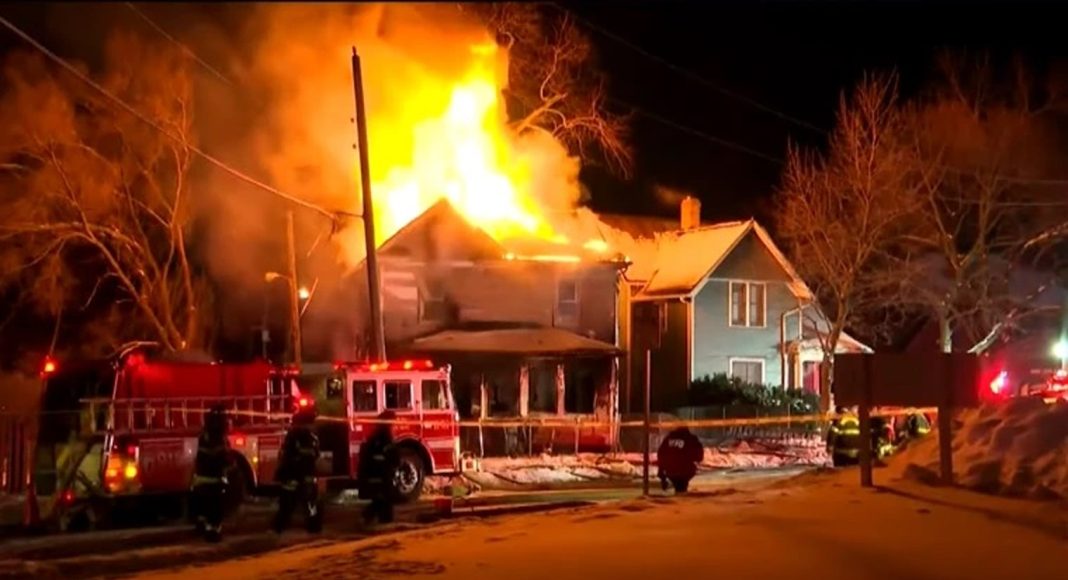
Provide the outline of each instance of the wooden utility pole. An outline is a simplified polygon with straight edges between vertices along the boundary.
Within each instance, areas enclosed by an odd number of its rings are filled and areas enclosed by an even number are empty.
[[[294,362],[299,369],[302,363],[302,344],[299,296],[299,288],[297,275],[293,211],[287,211],[287,233],[288,277],[290,295],[293,350]]]
[[[645,352],[645,377],[644,400],[643,431],[643,496],[648,496],[650,489],[650,467],[651,407],[651,349],[647,348]]]
[[[376,363],[386,361],[384,330],[379,274],[376,251],[370,169],[368,150],[365,106],[362,80],[361,63],[355,47],[352,46],[352,65],[355,105],[355,121],[361,180],[362,213],[365,237],[366,255],[366,266],[368,282],[369,311],[371,319],[372,357]]]

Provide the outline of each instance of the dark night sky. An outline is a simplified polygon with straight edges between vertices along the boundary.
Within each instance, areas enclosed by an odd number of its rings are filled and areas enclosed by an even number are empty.
[[[808,2],[736,0],[728,2],[612,2],[560,3],[546,9],[565,7],[601,31],[584,24],[599,49],[602,65],[610,77],[612,97],[646,112],[635,115],[633,139],[637,152],[636,178],[625,184],[592,170],[584,175],[593,193],[593,207],[605,211],[674,215],[675,209],[658,204],[650,189],[654,182],[694,192],[703,200],[705,219],[764,216],[765,204],[778,179],[781,164],[714,141],[722,139],[780,160],[789,140],[818,146],[825,135],[746,103],[747,99],[824,130],[831,127],[838,96],[867,70],[895,69],[901,74],[903,91],[910,92],[931,77],[935,52],[944,47],[1018,52],[1038,68],[1065,55],[1062,19],[1056,2]],[[4,3],[0,12],[65,55],[85,59],[101,44],[109,26],[124,25],[154,32],[122,5]],[[188,43],[198,27],[217,25],[221,13],[239,14],[243,6],[181,6],[141,3],[140,7],[176,37]],[[626,45],[623,40],[705,80],[694,80]],[[7,31],[0,31],[0,50],[20,44]]]

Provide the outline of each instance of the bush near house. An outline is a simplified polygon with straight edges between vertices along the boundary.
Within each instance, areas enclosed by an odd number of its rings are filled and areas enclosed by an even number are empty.
[[[720,373],[710,376],[706,376],[692,381],[688,394],[688,405],[696,407],[713,406],[717,407],[738,406],[756,407],[763,415],[788,414],[805,414],[817,412],[819,399],[817,394],[795,389],[786,390],[769,385],[763,385],[746,382],[736,377],[729,377],[725,374]]]

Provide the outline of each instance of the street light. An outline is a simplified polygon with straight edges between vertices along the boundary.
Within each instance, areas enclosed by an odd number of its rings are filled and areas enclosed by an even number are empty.
[[[1052,355],[1060,360],[1062,369],[1068,368],[1068,343],[1068,339],[1062,337],[1054,343],[1051,351]]]

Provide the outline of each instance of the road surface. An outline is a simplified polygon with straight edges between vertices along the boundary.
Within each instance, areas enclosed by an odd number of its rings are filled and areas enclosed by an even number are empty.
[[[9,540],[0,545],[0,578],[33,574],[38,577],[83,578],[104,574],[129,573],[193,561],[207,563],[311,543],[318,544],[357,541],[388,530],[366,530],[359,523],[359,509],[364,504],[328,506],[325,532],[320,536],[310,536],[296,527],[280,540],[265,532],[274,507],[272,502],[246,506],[237,521],[231,520],[225,524],[226,540],[222,545],[207,545],[192,535],[189,526],[177,525]],[[640,484],[632,484],[625,487],[550,491],[506,492],[484,492],[456,503],[453,519],[494,516],[499,514],[559,509],[640,497]],[[701,474],[694,482],[695,490],[711,491],[765,484],[795,476],[808,469],[795,467],[771,470],[749,471],[720,471]],[[436,516],[431,500],[398,508],[397,519],[401,527],[413,527]],[[663,495],[654,484],[653,492]],[[294,523],[299,526],[299,516]]]
[[[261,578],[384,578],[455,580],[478,578],[553,580],[600,578],[718,578],[925,579],[1064,579],[1068,554],[1068,519],[1063,506],[1000,499],[952,489],[935,489],[897,481],[889,488],[859,489],[856,472],[812,475],[755,489],[722,488],[678,498],[666,497],[625,501],[547,513],[464,521],[356,541],[273,552],[247,559],[194,568],[175,568],[138,576],[149,580],[175,580],[193,575],[218,579]]]

